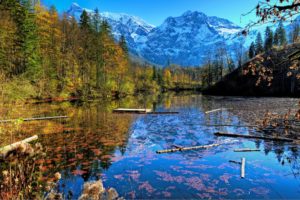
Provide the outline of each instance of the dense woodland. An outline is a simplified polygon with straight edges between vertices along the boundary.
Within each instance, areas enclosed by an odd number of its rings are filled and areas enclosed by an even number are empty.
[[[170,65],[164,68],[154,66],[135,61],[131,62],[125,39],[122,35],[117,42],[112,36],[110,27],[107,22],[102,20],[98,10],[91,16],[84,10],[79,21],[65,14],[61,16],[54,7],[47,9],[39,1],[23,0],[2,0],[0,4],[0,68],[1,96],[9,99],[48,98],[58,98],[77,97],[84,98],[107,97],[119,97],[143,91],[150,92],[180,88],[190,89],[198,87],[200,82],[199,69],[195,68],[181,68],[174,65]]]

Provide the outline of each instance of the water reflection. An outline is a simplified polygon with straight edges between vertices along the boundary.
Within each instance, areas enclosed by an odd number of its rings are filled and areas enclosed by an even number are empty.
[[[29,116],[69,115],[69,119],[51,121],[23,123],[18,133],[13,136],[15,140],[34,133],[40,133],[40,137],[43,144],[47,149],[47,159],[38,161],[48,164],[43,170],[45,179],[50,179],[53,172],[60,171],[64,177],[60,183],[60,190],[64,192],[65,197],[72,199],[79,197],[84,181],[103,179],[106,187],[115,187],[124,198],[211,198],[215,199],[224,198],[295,198],[299,196],[299,149],[297,144],[288,144],[269,141],[222,138],[215,137],[213,133],[217,131],[240,133],[256,132],[254,128],[240,127],[218,127],[204,126],[204,124],[252,124],[263,115],[266,110],[283,113],[297,104],[298,99],[258,98],[217,97],[204,96],[197,94],[171,94],[146,97],[142,96],[111,102],[93,102],[82,104],[63,103],[59,104],[42,104],[21,108],[10,116],[14,117]],[[111,111],[116,107],[151,108],[160,111],[166,110],[179,111],[179,115],[137,115],[115,114]],[[171,148],[175,145],[187,146],[204,145],[214,143],[224,143],[220,147],[204,150],[197,150],[158,155],[154,151]],[[246,157],[246,179],[240,179],[239,170],[240,166],[227,161],[232,160],[240,161],[241,157]],[[233,153],[234,148],[259,148],[262,152],[240,153]],[[228,108],[227,110],[206,114],[204,112],[218,108]],[[7,143],[8,139],[3,139],[0,144]]]

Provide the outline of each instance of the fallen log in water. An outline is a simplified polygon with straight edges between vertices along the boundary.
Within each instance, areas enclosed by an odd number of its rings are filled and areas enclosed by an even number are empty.
[[[245,178],[245,160],[247,159],[243,158],[241,160],[241,178]]]
[[[241,164],[241,162],[232,160],[229,160],[229,162],[237,164]]]
[[[208,126],[223,127],[227,127],[225,126],[232,127],[259,127],[256,125],[237,125],[223,124],[199,124],[202,126]]]
[[[289,138],[279,137],[269,137],[263,136],[247,135],[240,134],[226,133],[218,132],[214,134],[217,136],[234,137],[248,138],[259,139],[275,141],[289,142],[293,142],[294,140]]]
[[[8,145],[4,147],[0,148],[0,157],[6,157],[7,153],[12,151],[17,148],[22,144],[24,144],[29,143],[38,139],[38,137],[39,136],[35,135],[31,137],[15,143]]]
[[[207,114],[220,111],[226,110],[226,108],[218,108],[220,109],[209,110],[211,111],[206,111],[205,114]]]
[[[174,149],[161,150],[157,151],[155,152],[159,154],[163,153],[167,153],[181,151],[193,150],[200,149],[205,149],[215,147],[221,145],[219,144],[213,144],[209,145],[198,146],[188,147],[179,147],[179,146]]]
[[[179,114],[179,112],[175,111],[152,111],[152,109],[133,109],[121,108],[117,108],[119,109],[114,109],[113,112],[118,113],[127,113],[144,114],[158,115],[162,114]]]
[[[59,119],[68,118],[68,116],[54,116],[52,117],[42,117],[32,118],[16,119],[0,120],[0,123],[5,123],[16,122],[18,120],[27,121],[31,121],[46,120]]]
[[[249,152],[260,151],[260,149],[255,149],[245,148],[243,149],[235,149],[234,152]]]
[[[144,114],[152,112],[152,110],[150,109],[135,109],[121,108],[117,108],[119,109],[114,109],[113,112],[120,113],[131,113]]]

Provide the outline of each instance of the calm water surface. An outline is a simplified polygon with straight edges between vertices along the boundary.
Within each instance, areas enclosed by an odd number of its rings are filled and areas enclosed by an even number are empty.
[[[117,102],[93,102],[81,105],[68,103],[52,104],[42,104],[15,109],[20,111],[14,115],[34,116],[69,115],[70,119],[52,121],[24,123],[20,128],[20,134],[29,136],[38,132],[43,145],[47,150],[47,157],[45,161],[44,176],[49,178],[56,170],[62,173],[62,179],[59,184],[59,188],[67,198],[74,199],[80,196],[84,182],[101,178],[104,182],[105,187],[115,187],[119,194],[127,199],[136,198],[174,199],[207,198],[219,199],[246,198],[258,199],[265,198],[300,198],[300,172],[299,145],[258,140],[215,137],[214,133],[218,131],[236,133],[253,134],[255,129],[239,127],[211,127],[204,124],[255,124],[255,121],[263,116],[267,110],[278,113],[285,113],[290,108],[296,109],[299,99],[281,98],[248,98],[226,97],[211,97],[199,95],[169,95],[159,98],[134,98]],[[112,109],[119,107],[135,108],[144,106],[160,111],[179,111],[179,115],[142,115],[112,114]],[[156,150],[169,149],[172,145],[189,146],[204,145],[222,142],[220,146],[205,150],[196,150],[163,154],[156,154]],[[231,160],[240,161],[242,157],[246,157],[246,179],[240,179],[240,165],[228,162]],[[261,152],[236,153],[232,151],[237,148],[259,148]],[[222,107],[230,109],[205,115],[206,111]]]

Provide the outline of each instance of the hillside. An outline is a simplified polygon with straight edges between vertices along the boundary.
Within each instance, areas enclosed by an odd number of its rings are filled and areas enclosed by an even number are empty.
[[[290,45],[282,49],[278,49],[274,48],[269,52],[257,56],[245,63],[242,67],[238,68],[231,73],[227,75],[220,81],[215,84],[211,87],[204,90],[204,94],[217,95],[253,96],[300,96],[300,82],[297,78],[298,69],[297,67],[293,69],[290,68],[294,63],[299,61],[300,49],[300,43],[296,44]],[[249,68],[250,65],[254,66],[253,73]],[[273,72],[268,73],[269,68]],[[249,73],[245,74],[245,70],[249,71]],[[258,84],[258,81],[261,77],[261,80]]]

